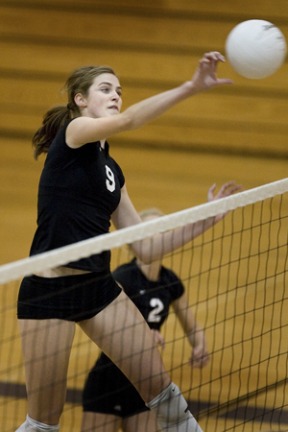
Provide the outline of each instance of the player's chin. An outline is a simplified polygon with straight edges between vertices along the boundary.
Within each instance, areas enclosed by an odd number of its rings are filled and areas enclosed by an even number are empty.
[[[107,111],[107,115],[111,116],[119,114],[119,110],[115,108],[109,108]]]

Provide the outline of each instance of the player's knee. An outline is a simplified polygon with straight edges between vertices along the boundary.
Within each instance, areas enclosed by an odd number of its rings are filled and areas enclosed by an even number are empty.
[[[197,422],[189,410],[188,405],[176,384],[172,383],[148,404],[146,405],[151,409],[155,409],[157,413],[157,419],[162,429],[177,432],[201,432],[201,429]]]
[[[16,431],[17,432],[59,432],[59,425],[48,425],[34,420],[27,415],[26,420]]]
[[[158,420],[168,421],[170,423],[175,423],[179,421],[183,418],[183,421],[190,414],[187,403],[183,397],[178,387],[173,383],[172,383],[165,389],[156,397],[150,402],[146,405],[151,409],[157,409],[157,414]]]

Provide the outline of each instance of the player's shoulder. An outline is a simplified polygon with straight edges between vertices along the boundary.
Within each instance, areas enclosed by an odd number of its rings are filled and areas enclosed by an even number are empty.
[[[119,279],[121,280],[129,278],[133,276],[138,272],[138,268],[136,264],[135,260],[133,260],[129,262],[118,266],[112,273],[113,276],[116,280]]]
[[[161,269],[161,275],[164,277],[168,277],[175,280],[179,280],[180,282],[180,279],[178,275],[172,269],[165,266],[162,266]]]
[[[166,285],[166,289],[169,290],[170,294],[173,299],[176,299],[182,296],[185,290],[184,284],[180,278],[172,269],[162,266],[161,275],[161,277],[163,285]]]

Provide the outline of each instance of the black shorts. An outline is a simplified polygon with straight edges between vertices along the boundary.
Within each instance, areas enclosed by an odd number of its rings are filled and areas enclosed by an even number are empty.
[[[84,387],[82,398],[83,411],[107,414],[111,414],[123,418],[132,416],[149,410],[141,397],[135,388],[117,366],[109,360],[106,356],[102,354],[89,374]]]
[[[85,274],[50,278],[46,278],[33,275],[23,278],[18,295],[17,313],[18,319],[61,319],[75,322],[91,318],[97,314],[115,299],[122,291],[113,278],[111,274],[106,274],[87,273]]]

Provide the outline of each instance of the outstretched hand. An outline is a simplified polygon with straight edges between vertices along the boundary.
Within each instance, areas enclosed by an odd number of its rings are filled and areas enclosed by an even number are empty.
[[[230,181],[222,185],[217,194],[215,196],[214,194],[216,187],[216,183],[211,186],[208,191],[208,202],[212,201],[229,196],[241,191],[243,188],[242,186],[238,184],[234,181]]]
[[[217,194],[215,194],[216,186],[216,184],[214,184],[209,188],[208,193],[208,202],[227,197],[243,190],[243,187],[235,182],[236,181],[230,181],[222,185]],[[220,214],[215,217],[215,222],[217,222],[223,218],[226,214],[227,213],[222,213],[224,214]]]
[[[216,74],[218,62],[225,62],[224,56],[220,53],[216,51],[212,52],[205,53],[199,62],[199,66],[193,76],[191,82],[194,88],[198,91],[208,89],[220,85],[228,84],[232,84],[234,82],[230,79],[224,78],[218,78]]]

